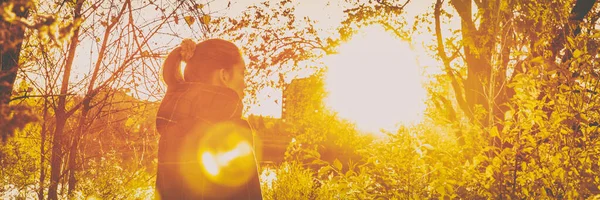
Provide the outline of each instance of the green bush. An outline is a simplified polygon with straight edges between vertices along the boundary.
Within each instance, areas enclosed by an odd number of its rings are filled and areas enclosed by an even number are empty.
[[[300,164],[292,162],[285,162],[280,165],[273,168],[265,168],[261,174],[261,187],[264,199],[269,200],[284,199],[288,200],[303,199],[314,199],[314,188],[313,173],[311,170],[303,168]]]

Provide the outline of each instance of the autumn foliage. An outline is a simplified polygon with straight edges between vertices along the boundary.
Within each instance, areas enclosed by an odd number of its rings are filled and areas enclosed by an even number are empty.
[[[0,132],[3,142],[0,146],[0,198],[17,199],[83,199],[91,197],[106,199],[147,199],[153,197],[156,172],[158,134],[155,129],[155,114],[166,88],[160,76],[163,57],[184,38],[199,40],[217,37],[233,41],[243,49],[248,65],[248,98],[244,100],[248,107],[259,106],[262,88],[271,88],[286,94],[284,118],[248,116],[259,140],[280,154],[261,161],[261,184],[264,199],[600,199],[600,72],[598,47],[600,43],[600,5],[594,0],[479,0],[425,1],[393,0],[328,2],[340,8],[340,21],[323,28],[319,18],[297,14],[303,3],[289,0],[259,1],[242,6],[243,1],[139,1],[125,0],[23,1],[11,0],[0,3],[0,35],[2,70],[0,74]],[[422,49],[422,55],[436,61],[431,68],[439,69],[440,73],[428,74],[426,109],[423,119],[417,124],[403,125],[392,131],[383,131],[384,139],[362,133],[353,121],[345,119],[322,103],[327,94],[322,79],[328,68],[321,59],[337,52],[339,45],[351,40],[364,26],[383,26],[398,39]],[[301,71],[313,71],[306,84],[292,84],[290,80]]]

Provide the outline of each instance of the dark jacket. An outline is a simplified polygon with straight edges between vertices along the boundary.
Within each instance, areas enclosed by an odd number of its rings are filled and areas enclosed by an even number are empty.
[[[159,108],[156,121],[157,129],[161,136],[159,141],[157,177],[156,181],[157,197],[163,199],[262,199],[259,182],[257,166],[254,151],[247,155],[243,163],[236,163],[237,167],[243,166],[244,170],[232,171],[222,171],[220,177],[216,178],[206,173],[206,165],[201,161],[203,157],[201,149],[212,149],[224,147],[226,138],[232,138],[231,134],[235,134],[235,138],[246,141],[254,148],[253,137],[247,122],[241,119],[241,115],[243,107],[241,100],[235,92],[228,88],[198,83],[183,83],[176,86],[170,86]],[[234,182],[224,179],[236,180]],[[237,181],[235,177],[241,177]],[[224,128],[214,128],[219,126]]]

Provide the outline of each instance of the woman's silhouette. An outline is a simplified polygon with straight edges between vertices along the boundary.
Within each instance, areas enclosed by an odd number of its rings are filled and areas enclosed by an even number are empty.
[[[245,63],[240,50],[234,43],[220,39],[210,39],[197,43],[187,39],[167,56],[163,66],[163,78],[167,85],[167,92],[159,108],[156,121],[157,130],[160,134],[158,157],[158,169],[156,183],[156,196],[162,199],[262,199],[253,144],[253,138],[248,123],[241,119],[243,106],[241,100],[244,96],[245,82]],[[185,71],[181,73],[181,62],[186,62]]]

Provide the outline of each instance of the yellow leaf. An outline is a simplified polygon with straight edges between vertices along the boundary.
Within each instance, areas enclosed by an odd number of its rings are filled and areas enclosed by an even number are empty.
[[[130,127],[134,125],[135,124],[135,120],[131,119],[133,118],[128,118],[126,121],[125,125],[126,127]]]
[[[500,168],[502,164],[502,160],[498,157],[494,157],[492,161],[492,165],[499,168],[499,166]]]
[[[444,185],[439,185],[441,186],[436,187],[436,192],[437,192],[443,196],[446,194],[445,187],[442,186]]]
[[[184,18],[187,24],[190,26],[195,22],[195,19],[191,16],[184,16]]]
[[[197,9],[201,9],[205,6],[202,4],[197,4],[196,7]]]
[[[111,23],[113,23],[113,24],[118,22],[118,18],[114,17],[112,18],[111,19]]]
[[[565,174],[563,169],[561,168],[557,168],[559,169],[554,170],[552,173],[553,178],[556,179],[564,180],[564,174]]]
[[[208,15],[204,15],[203,17],[202,15],[202,20],[200,21],[204,24],[206,24],[210,23],[211,19],[212,18]]]
[[[580,57],[582,53],[580,50],[575,50],[573,53],[573,57],[576,58]]]
[[[539,56],[531,60],[531,62],[536,63],[542,63],[543,61],[543,57]]]
[[[499,133],[497,127],[494,126],[490,131],[490,136],[494,137],[498,137],[499,135]]]
[[[573,38],[569,37],[567,37],[567,40],[571,47],[574,47],[575,46],[575,42],[574,42]]]
[[[504,115],[505,121],[507,121],[512,120],[514,112],[513,110],[509,110],[505,112],[505,117]]]
[[[142,57],[145,57],[149,56],[149,52],[146,50],[147,51],[143,51],[141,54]]]
[[[342,163],[337,159],[335,159],[333,163],[333,165],[337,170],[341,171],[342,169]]]
[[[494,173],[493,170],[492,166],[491,165],[486,167],[486,171],[485,173],[486,177],[492,177]]]
[[[429,144],[423,144],[422,146],[429,150],[433,150],[433,147]]]

